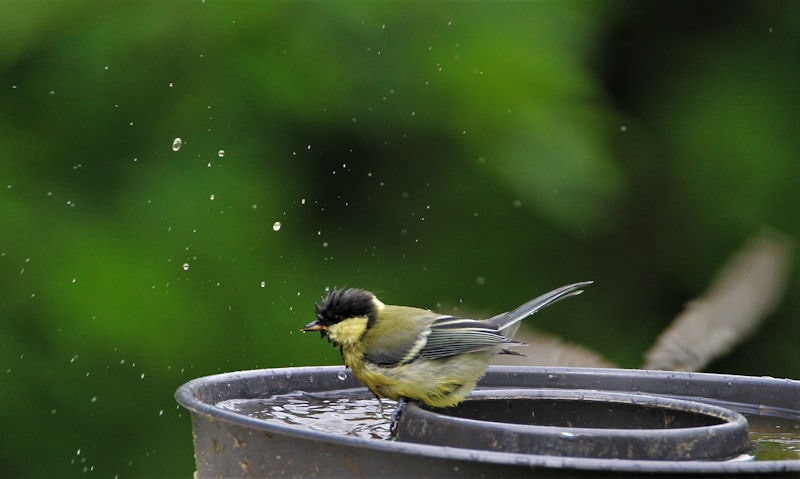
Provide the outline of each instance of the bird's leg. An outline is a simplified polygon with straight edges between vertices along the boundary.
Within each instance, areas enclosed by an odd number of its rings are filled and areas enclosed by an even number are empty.
[[[380,396],[379,396],[373,392],[373,394],[375,397],[378,403],[378,407],[377,412],[380,416],[383,416],[384,412],[381,399]]]
[[[398,425],[402,415],[403,410],[406,405],[407,401],[406,397],[399,397],[397,402],[397,406],[394,412],[392,413],[390,423],[390,433],[393,437],[397,430]]]

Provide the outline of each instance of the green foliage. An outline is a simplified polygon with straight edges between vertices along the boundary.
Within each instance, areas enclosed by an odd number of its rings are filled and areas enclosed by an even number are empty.
[[[585,2],[434,3],[212,2],[0,3],[0,280],[3,286],[0,308],[0,398],[6,439],[0,449],[0,468],[10,477],[186,477],[193,469],[189,418],[171,399],[175,388],[193,377],[239,369],[339,363],[338,352],[298,329],[312,318],[313,304],[328,285],[370,288],[388,301],[477,315],[503,311],[561,284],[590,279],[598,283],[582,297],[541,313],[536,326],[586,345],[627,368],[639,365],[642,353],[689,299],[699,294],[728,256],[765,224],[797,237],[800,48],[796,2],[669,3]],[[796,273],[785,301],[753,340],[713,366],[715,371],[800,378]]]

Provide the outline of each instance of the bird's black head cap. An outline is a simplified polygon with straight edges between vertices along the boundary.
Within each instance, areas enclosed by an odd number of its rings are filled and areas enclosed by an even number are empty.
[[[375,321],[377,312],[373,294],[365,290],[354,288],[347,289],[333,289],[321,302],[316,305],[316,312],[317,322],[324,326],[331,326],[349,318],[360,317],[368,317],[367,328]]]

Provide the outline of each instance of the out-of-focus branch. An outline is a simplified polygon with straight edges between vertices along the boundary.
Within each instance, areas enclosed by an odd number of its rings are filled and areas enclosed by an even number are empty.
[[[754,331],[762,320],[775,308],[783,294],[788,277],[792,245],[788,237],[773,231],[764,231],[750,241],[729,260],[704,295],[688,303],[684,312],[662,333],[653,347],[647,352],[644,368],[686,371],[699,371],[714,359],[728,352]]]

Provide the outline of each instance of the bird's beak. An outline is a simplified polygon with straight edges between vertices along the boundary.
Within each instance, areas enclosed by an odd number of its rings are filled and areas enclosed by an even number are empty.
[[[314,321],[304,326],[301,330],[303,332],[318,331],[323,332],[327,330],[327,328],[319,323],[318,321]]]

